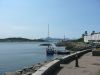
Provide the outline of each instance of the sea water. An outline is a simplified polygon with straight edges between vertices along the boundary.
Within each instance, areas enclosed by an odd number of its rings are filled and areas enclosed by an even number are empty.
[[[22,69],[25,67],[28,67],[34,64],[45,61],[51,60],[55,58],[55,56],[46,56],[45,49],[46,51],[46,47],[42,46],[39,45],[45,42],[3,42],[5,43],[0,43],[0,75],[4,75],[5,72],[11,72]]]

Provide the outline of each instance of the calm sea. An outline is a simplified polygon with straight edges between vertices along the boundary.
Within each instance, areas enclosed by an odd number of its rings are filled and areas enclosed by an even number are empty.
[[[56,57],[54,56],[50,57],[46,56],[45,52],[45,48],[47,47],[40,46],[41,42],[25,42],[21,43],[15,42],[17,43],[13,42],[15,43],[0,43],[0,75],[2,75],[6,72],[19,70],[20,69],[24,69],[22,68],[27,67],[37,63],[45,61],[54,59]]]

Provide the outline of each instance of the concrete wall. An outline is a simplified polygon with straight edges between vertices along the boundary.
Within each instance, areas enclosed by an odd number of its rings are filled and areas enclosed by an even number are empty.
[[[75,58],[76,53],[75,53],[65,56],[58,60],[54,60],[49,63],[46,65],[45,65],[39,69],[34,73],[31,75],[52,75],[52,73],[56,70],[60,68],[60,64],[66,64],[74,60]],[[77,52],[78,56],[79,57],[80,57],[84,54],[91,51],[92,50],[83,50],[85,51],[81,51]]]
[[[100,56],[100,50],[93,50],[92,53],[93,56]]]
[[[60,62],[62,64],[67,64],[74,60],[75,58],[76,53],[74,53],[67,56],[63,57],[62,58]],[[79,51],[77,52],[78,56],[79,59],[83,54],[84,54],[88,52],[91,52],[93,50],[89,49],[87,50]]]
[[[50,75],[56,70],[58,70],[56,69],[60,67],[60,60],[55,60],[53,61],[52,61],[46,65],[45,65],[39,69],[34,73],[31,75]]]

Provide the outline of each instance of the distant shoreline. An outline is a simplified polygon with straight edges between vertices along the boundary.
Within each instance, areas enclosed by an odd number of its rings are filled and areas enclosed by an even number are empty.
[[[0,42],[46,42],[46,40],[40,39],[33,39],[21,38],[3,38],[5,39],[0,39]]]

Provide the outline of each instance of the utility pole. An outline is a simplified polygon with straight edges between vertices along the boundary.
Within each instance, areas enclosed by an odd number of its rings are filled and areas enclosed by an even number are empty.
[[[65,34],[64,36],[64,42],[65,40]]]

